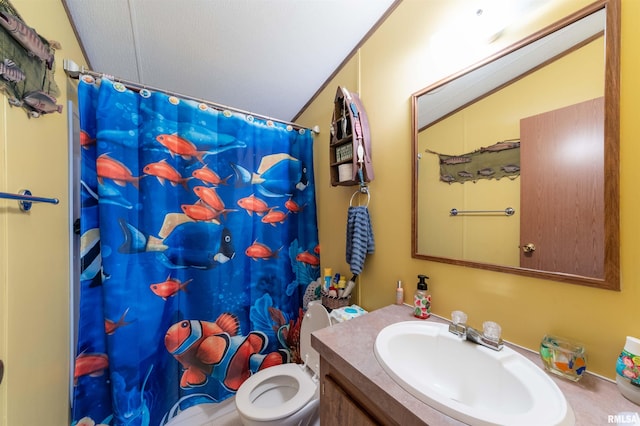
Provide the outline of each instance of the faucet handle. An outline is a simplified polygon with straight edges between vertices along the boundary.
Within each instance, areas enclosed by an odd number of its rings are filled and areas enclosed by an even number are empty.
[[[467,320],[467,316],[464,312],[456,310],[452,312],[451,317],[452,315],[452,321],[448,328],[449,332],[450,332],[466,340],[467,330],[466,322]]]
[[[467,314],[462,311],[456,310],[451,313],[452,321],[453,325],[461,324],[466,324],[467,320]]]
[[[499,341],[501,334],[501,327],[498,323],[491,321],[485,321],[483,324],[483,335],[488,339],[495,341]]]

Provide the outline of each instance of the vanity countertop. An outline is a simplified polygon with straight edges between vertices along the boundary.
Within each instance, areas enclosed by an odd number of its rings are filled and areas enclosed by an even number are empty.
[[[430,407],[404,390],[382,369],[374,355],[374,343],[377,335],[386,326],[397,322],[414,320],[423,321],[413,317],[411,307],[404,305],[391,305],[341,323],[312,333],[312,345],[326,361],[343,374],[346,378],[374,400],[379,407],[403,425],[460,425],[464,424]],[[574,411],[577,426],[614,424],[614,419],[608,417],[623,412],[640,413],[640,406],[633,404],[620,394],[615,383],[588,373],[577,383],[550,375],[564,394]],[[539,354],[507,343],[507,346],[524,355],[541,368],[542,364]],[[428,321],[446,322],[440,318],[432,316]]]

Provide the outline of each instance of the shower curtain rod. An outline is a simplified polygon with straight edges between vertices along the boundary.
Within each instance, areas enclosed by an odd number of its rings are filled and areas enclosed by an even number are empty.
[[[117,82],[121,83],[130,88],[137,90],[147,89],[152,91],[161,92],[173,96],[206,104],[218,110],[230,110],[235,112],[260,118],[261,119],[273,121],[292,126],[298,129],[306,129],[311,131],[316,134],[321,133],[318,124],[312,128],[308,128],[295,123],[273,118],[232,107],[182,94],[161,89],[116,77],[108,74],[100,73],[84,68],[84,66],[80,67],[72,60],[64,59],[63,62],[64,71],[70,78],[79,79],[80,74],[89,75],[96,78],[108,77]]]

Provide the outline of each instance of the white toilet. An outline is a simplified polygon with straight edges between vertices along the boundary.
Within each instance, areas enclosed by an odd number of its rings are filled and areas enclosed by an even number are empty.
[[[263,426],[276,425],[319,425],[319,414],[318,410],[319,402],[319,355],[311,346],[311,332],[331,325],[330,317],[324,306],[318,301],[310,302],[301,324],[300,339],[300,352],[304,365],[291,363],[270,367],[260,371],[248,378],[240,387],[235,396],[235,401],[238,413],[244,425],[259,425]]]

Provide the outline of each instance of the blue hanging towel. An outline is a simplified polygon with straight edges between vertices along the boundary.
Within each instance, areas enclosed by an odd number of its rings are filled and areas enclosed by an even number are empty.
[[[374,252],[375,246],[373,233],[368,208],[365,206],[350,206],[348,212],[346,238],[346,262],[349,263],[352,273],[356,275],[361,273],[364,263],[366,255]]]

